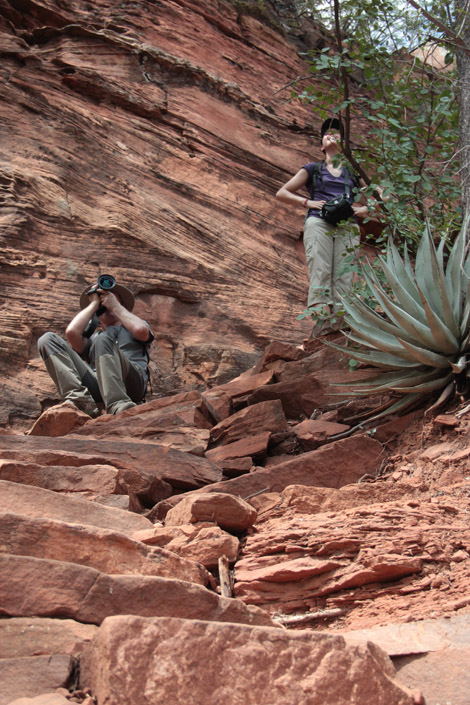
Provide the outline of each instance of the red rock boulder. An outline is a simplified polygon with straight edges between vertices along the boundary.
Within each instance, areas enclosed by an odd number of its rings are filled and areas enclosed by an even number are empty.
[[[257,512],[251,505],[234,495],[219,493],[193,493],[181,500],[166,516],[166,526],[177,526],[199,522],[215,522],[220,528],[236,533],[243,532],[256,522]]]
[[[179,619],[145,619],[127,616],[106,619],[82,661],[81,679],[83,687],[90,687],[98,701],[111,705],[133,704],[146,705],[162,702],[171,705],[190,703],[237,705],[241,702],[252,705],[369,705],[414,705],[411,696],[395,679],[395,671],[388,657],[382,650],[370,643],[363,647],[348,647],[343,638],[310,631],[294,633],[272,628],[258,628]]]

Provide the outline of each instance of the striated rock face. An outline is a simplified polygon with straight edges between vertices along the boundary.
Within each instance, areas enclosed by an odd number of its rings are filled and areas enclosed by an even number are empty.
[[[8,377],[0,404],[0,425],[25,423],[58,397],[37,356],[36,339],[48,329],[61,333],[78,307],[79,293],[102,272],[110,272],[136,293],[136,312],[149,321],[157,336],[151,352],[153,393],[163,394],[230,379],[251,365],[271,337],[300,342],[309,329],[308,323],[295,320],[305,305],[307,279],[302,246],[298,239],[302,225],[302,212],[289,211],[273,200],[278,186],[313,156],[319,158],[319,125],[308,108],[289,102],[288,84],[305,70],[297,49],[279,27],[267,25],[226,0],[169,0],[145,4],[46,0],[0,0],[2,135],[0,174],[1,201],[0,354],[3,375]]]
[[[340,512],[309,514],[308,510],[285,512],[283,518],[273,519],[257,525],[257,533],[248,537],[241,560],[237,562],[235,574],[236,594],[252,604],[259,604],[276,612],[318,612],[338,608],[343,612],[343,624],[347,625],[349,619],[372,623],[380,612],[383,616],[391,609],[396,617],[418,619],[431,615],[435,608],[435,599],[452,611],[457,594],[464,591],[467,578],[458,570],[452,574],[452,596],[446,601],[440,591],[433,596],[433,588],[443,588],[460,541],[468,545],[470,532],[464,520],[469,506],[461,507],[447,499],[430,501],[408,500],[383,502],[379,504],[361,501],[359,506]],[[422,589],[431,589],[430,599],[423,604]]]

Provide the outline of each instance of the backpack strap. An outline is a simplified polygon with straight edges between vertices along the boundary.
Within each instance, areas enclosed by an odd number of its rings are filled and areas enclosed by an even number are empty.
[[[315,188],[315,186],[319,178],[321,178],[321,171],[323,163],[324,162],[316,162],[313,167],[312,176],[312,199],[314,198]]]
[[[345,165],[344,169],[345,179],[345,194],[348,199],[351,195],[351,184],[352,182],[353,189],[358,187],[358,180],[356,176],[352,176],[350,170]],[[315,162],[313,166],[312,175],[312,199],[314,198],[315,186],[318,180],[321,179],[321,173],[322,167],[324,162]]]
[[[344,174],[345,178],[344,182],[345,192],[345,197],[349,199],[351,195],[350,181],[351,177],[349,170],[345,166],[344,168]]]
[[[352,190],[353,191],[359,189],[359,176],[355,173],[351,173],[348,167],[344,167],[346,179],[345,180],[345,186],[347,182],[350,194]],[[350,184],[352,184],[352,189],[350,187]]]

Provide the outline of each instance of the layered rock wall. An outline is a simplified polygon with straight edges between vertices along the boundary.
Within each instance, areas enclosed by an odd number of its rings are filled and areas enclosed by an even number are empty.
[[[273,337],[299,343],[309,324],[295,319],[305,305],[307,278],[301,241],[302,211],[288,210],[273,200],[276,189],[307,160],[320,157],[317,120],[310,108],[289,101],[289,84],[306,69],[302,57],[282,28],[264,23],[224,0],[100,3],[78,0],[0,0],[0,89],[2,116],[0,169],[1,227],[0,361],[7,380],[0,406],[0,425],[7,426],[36,416],[56,395],[37,355],[36,340],[47,329],[61,333],[77,309],[79,293],[102,272],[110,272],[136,293],[136,312],[147,319],[157,334],[151,353],[153,388],[159,394],[228,380],[251,365],[256,355]],[[322,41],[310,26],[309,43]]]

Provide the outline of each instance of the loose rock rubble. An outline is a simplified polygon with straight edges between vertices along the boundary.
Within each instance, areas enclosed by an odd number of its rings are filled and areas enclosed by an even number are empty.
[[[385,423],[374,433],[329,440],[346,427],[343,407],[325,405],[322,392],[313,421],[284,403],[285,384],[276,396],[279,376],[294,363],[297,375],[315,366],[319,377],[332,366],[322,347],[291,362],[285,345],[278,354],[268,349],[262,361],[239,379],[210,390],[157,399],[116,416],[90,420],[65,436],[58,436],[58,415],[53,416],[54,435],[3,435],[0,464],[3,505],[0,515],[0,604],[4,617],[0,622],[1,705],[54,692],[70,702],[78,659],[82,663],[80,685],[86,699],[151,703],[164,695],[176,703],[187,699],[185,672],[194,674],[194,659],[205,653],[196,690],[201,699],[208,680],[214,681],[213,702],[231,689],[232,673],[258,703],[271,703],[278,687],[295,702],[322,703],[419,703],[422,695],[406,687],[427,691],[428,704],[447,688],[426,678],[423,658],[433,659],[432,625],[418,642],[419,625],[467,614],[470,567],[469,495],[463,457],[464,436],[455,425],[427,422],[431,435],[444,428],[460,441],[431,443],[427,450],[407,452],[407,433],[422,420],[418,414]],[[283,653],[307,648],[302,678],[287,666],[279,671],[279,657],[259,651],[266,639]],[[468,657],[468,644],[448,629],[444,650],[459,660]],[[176,448],[157,442],[162,411],[172,420]],[[203,449],[182,450],[182,437],[200,429],[208,431]],[[168,678],[168,688],[157,674],[154,663],[177,663],[181,679]],[[395,624],[413,630],[393,639],[376,630]],[[233,459],[248,461],[235,477],[225,469],[233,447]],[[275,667],[278,676],[258,682],[252,673],[253,663],[262,674]],[[336,677],[325,691],[325,677],[339,667],[345,672],[340,686]],[[256,383],[265,388],[269,378],[270,400],[256,401]],[[368,653],[364,643],[375,638],[381,649]],[[404,436],[403,452],[397,452],[396,432]],[[214,669],[219,649],[224,655],[224,667]],[[36,428],[48,433],[47,413]],[[376,683],[377,691],[359,687],[361,681]],[[223,396],[223,420],[215,406]],[[174,419],[184,408],[184,418],[178,427]],[[455,705],[465,705],[453,689]],[[120,498],[127,501],[126,509],[114,503]],[[449,457],[453,458],[453,475],[449,475]]]

